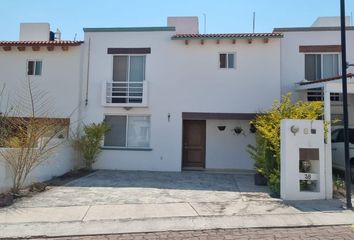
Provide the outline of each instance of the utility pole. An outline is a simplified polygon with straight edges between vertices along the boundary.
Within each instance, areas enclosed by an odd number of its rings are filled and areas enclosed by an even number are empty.
[[[207,28],[206,23],[207,25],[207,18],[206,20],[207,17],[205,13],[203,13],[204,19],[204,34],[206,34]]]
[[[349,147],[348,124],[348,116],[347,81],[347,71],[346,46],[346,34],[345,11],[345,0],[340,0],[340,11],[341,33],[341,44],[342,66],[342,82],[343,104],[344,130],[344,146],[345,168],[345,174],[346,196],[346,203],[347,209],[352,209],[351,194],[351,166],[349,155]]]

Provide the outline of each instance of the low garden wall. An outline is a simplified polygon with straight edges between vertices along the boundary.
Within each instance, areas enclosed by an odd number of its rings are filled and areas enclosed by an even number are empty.
[[[25,184],[26,186],[32,183],[36,182],[40,182],[48,180],[55,176],[59,176],[73,169],[75,165],[75,153],[73,149],[69,146],[61,146],[55,154],[48,159],[32,171],[29,175]],[[0,155],[0,193],[9,191],[12,186],[12,175],[8,167],[4,161],[4,160]]]

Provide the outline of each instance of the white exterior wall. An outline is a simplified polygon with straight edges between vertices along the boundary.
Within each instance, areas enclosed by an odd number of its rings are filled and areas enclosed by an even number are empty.
[[[16,47],[12,47],[12,51],[5,51],[0,47],[0,86],[5,83],[5,93],[10,97],[9,101],[13,103],[19,95],[23,92],[27,77],[32,78],[35,89],[46,92],[50,100],[53,112],[50,116],[55,117],[71,117],[71,123],[77,123],[79,118],[79,104],[81,88],[80,86],[82,77],[81,74],[82,67],[81,58],[81,47],[69,47],[69,51],[62,51],[60,47],[55,47],[54,51],[48,51],[44,45],[39,51],[32,51],[32,47],[28,47],[22,52],[18,51]],[[42,60],[42,76],[27,76],[27,60]]]
[[[61,146],[56,153],[51,156],[51,157],[36,168],[29,174],[25,183],[26,186],[31,184],[35,182],[40,182],[48,180],[55,176],[59,176],[69,171],[74,168],[75,159],[74,158],[75,154],[70,146]],[[5,192],[11,189],[12,185],[12,174],[10,170],[0,155],[0,193]]]
[[[75,133],[79,120],[79,103],[81,90],[80,86],[82,77],[81,47],[69,47],[69,51],[62,51],[60,47],[55,47],[54,51],[47,51],[46,47],[41,47],[40,51],[32,51],[32,47],[27,47],[25,52],[20,52],[13,46],[11,51],[4,51],[0,47],[0,84],[1,88],[5,83],[5,96],[3,101],[9,97],[9,103],[15,103],[17,98],[22,93],[29,93],[25,90],[27,75],[27,60],[42,60],[42,76],[28,76],[32,79],[36,89],[47,93],[50,100],[50,117],[65,118],[70,118],[72,132]],[[68,145],[59,149],[58,153],[54,155],[30,174],[27,184],[34,182],[47,180],[55,176],[61,175],[71,170],[78,163],[76,157],[77,156],[71,147]],[[11,173],[2,159],[0,159],[0,192],[8,190],[11,186]],[[4,112],[6,104],[3,103],[2,107]]]
[[[319,120],[282,119],[281,122],[281,172],[280,170],[281,178],[281,198],[285,200],[303,200],[326,199],[326,192],[330,192],[332,195],[332,181],[326,182],[326,178],[332,179],[332,173],[325,175],[325,167],[328,163],[325,157],[325,150],[323,125],[323,121]],[[301,148],[308,149],[318,149],[319,159],[302,159],[305,160],[311,160],[311,170],[306,174],[310,174],[310,179],[316,181],[316,187],[315,191],[300,191],[300,180],[305,180],[304,173],[300,173],[299,169],[300,163],[300,154],[299,152]],[[292,126],[298,128],[298,132],[294,134],[291,130]],[[316,134],[311,133],[312,128],[316,130]]]
[[[227,169],[250,170],[254,170],[254,161],[250,157],[247,151],[247,144],[255,145],[255,134],[249,132],[250,126],[249,121],[245,120],[206,120],[206,169]],[[241,127],[244,132],[238,135],[232,130],[236,127]],[[218,126],[226,126],[224,131],[219,131]]]
[[[340,31],[303,31],[295,32],[291,31],[287,32],[283,32],[284,36],[281,41],[281,94],[283,95],[289,92],[293,92],[294,99],[297,99],[299,96],[295,90],[296,86],[295,84],[305,79],[305,60],[304,53],[299,53],[299,45],[341,45],[340,35]],[[350,30],[347,30],[347,61],[353,64],[354,60],[354,52],[351,48],[351,46],[354,42],[354,31]],[[348,73],[349,72],[354,70],[352,67],[348,69]]]
[[[151,116],[151,151],[104,150],[96,164],[95,168],[114,169],[181,171],[182,145],[182,112],[254,113],[271,106],[272,102],[280,97],[280,39],[270,39],[268,43],[263,43],[263,39],[255,39],[252,44],[248,44],[246,40],[239,39],[235,45],[229,40],[221,40],[219,45],[215,40],[206,40],[202,46],[199,40],[189,40],[189,45],[185,45],[183,40],[170,40],[176,32],[165,32],[85,32],[85,43],[91,42],[89,81],[89,93],[88,106],[84,108],[83,117],[86,123],[102,121],[105,114],[145,114]],[[104,108],[101,104],[101,87],[103,82],[112,80],[113,55],[107,53],[107,48],[115,48],[134,48],[151,47],[151,54],[146,55],[146,80],[148,84],[148,108],[134,108],[128,111],[118,107]],[[229,52],[236,53],[236,69],[219,69],[219,54],[223,52]],[[84,72],[87,68],[88,44],[85,45]],[[249,159],[244,159],[243,167],[248,168]],[[167,117],[170,112],[171,118],[169,123]],[[85,86],[84,85],[82,98],[84,99]],[[207,159],[213,157],[207,153]]]

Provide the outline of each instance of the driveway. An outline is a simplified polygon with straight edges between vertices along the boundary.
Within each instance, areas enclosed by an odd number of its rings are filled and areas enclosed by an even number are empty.
[[[115,171],[101,170],[71,182],[64,186],[56,187],[31,198],[22,199],[13,206],[17,208],[36,207],[55,207],[103,205],[140,204],[154,204],[187,203],[192,205],[199,213],[212,214],[222,214],[229,210],[228,207],[232,208],[230,214],[241,213],[245,214],[252,210],[260,204],[256,202],[267,203],[266,211],[283,211],[287,206],[277,199],[271,198],[268,193],[268,188],[264,186],[255,186],[253,183],[253,175],[241,174],[234,174],[212,173],[192,171],[188,172],[155,172],[133,171]]]

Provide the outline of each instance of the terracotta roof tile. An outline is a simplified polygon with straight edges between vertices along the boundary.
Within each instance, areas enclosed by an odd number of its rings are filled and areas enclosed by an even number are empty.
[[[221,38],[269,38],[278,38],[283,37],[283,33],[272,32],[274,33],[237,33],[217,34],[177,34],[172,37],[172,39],[191,39],[195,38],[199,39],[216,38],[214,39]]]
[[[82,41],[74,41],[66,40],[62,40],[60,41],[0,41],[0,46],[77,46],[82,44],[84,42]]]

